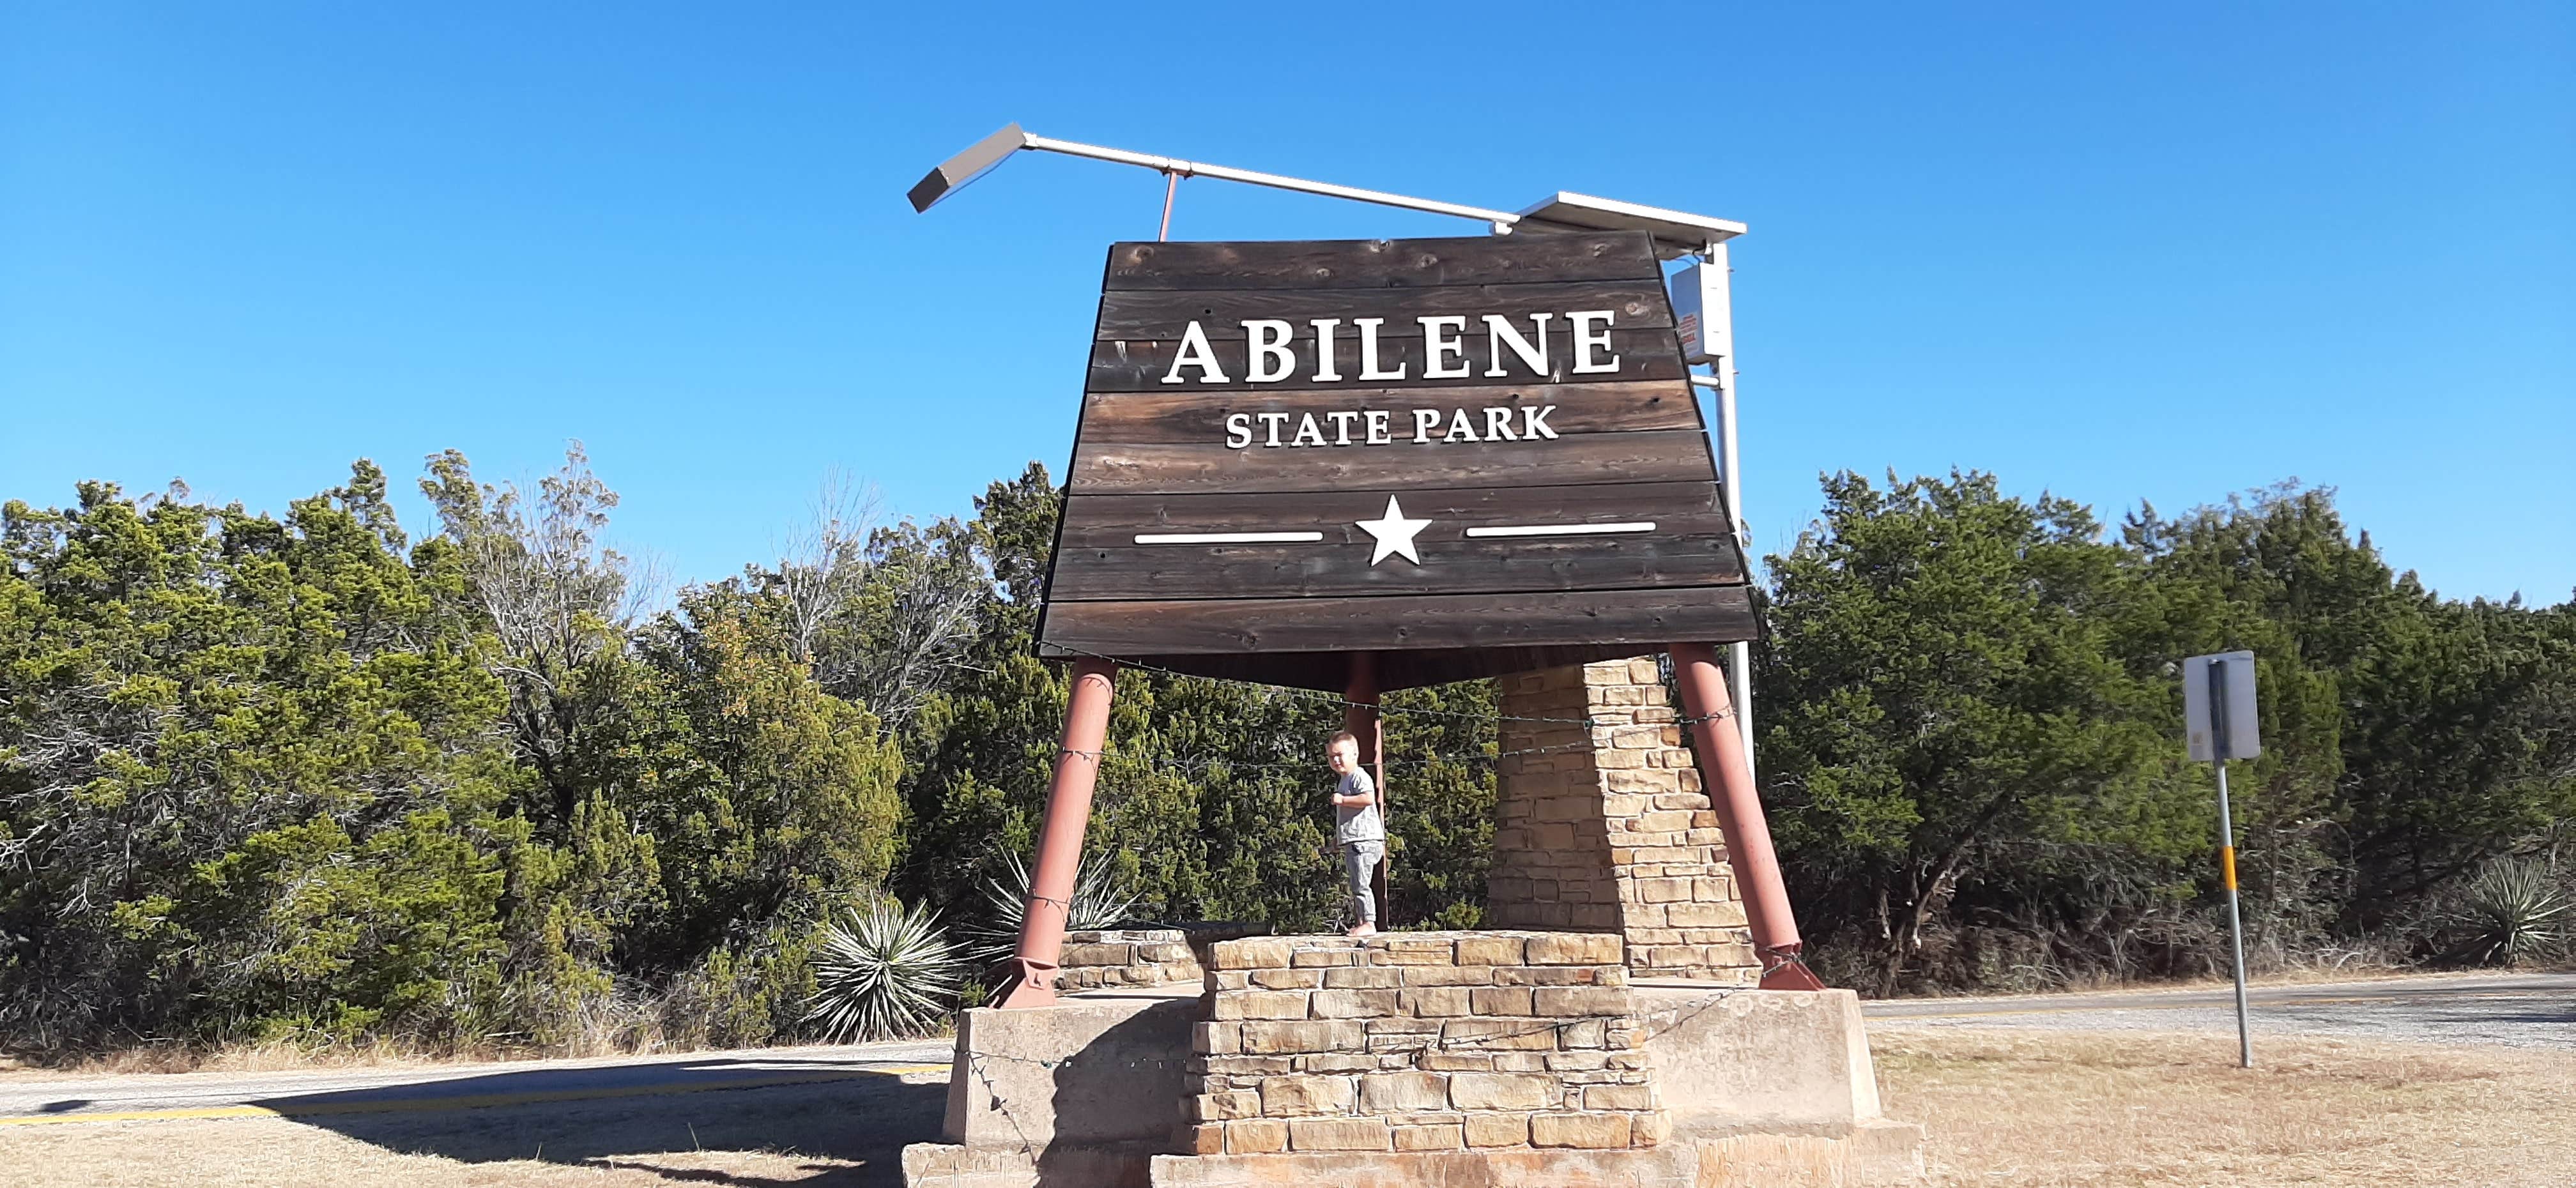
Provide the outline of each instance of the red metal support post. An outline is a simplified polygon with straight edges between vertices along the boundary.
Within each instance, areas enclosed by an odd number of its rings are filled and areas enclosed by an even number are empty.
[[[1011,979],[998,1004],[1005,1009],[1046,1006],[1056,1002],[1055,984],[1071,900],[1077,882],[1086,828],[1106,734],[1117,665],[1101,658],[1074,661],[1063,738],[1049,790],[1036,865]]]
[[[1376,654],[1371,652],[1350,652],[1344,729],[1356,737],[1360,759],[1375,787],[1381,821],[1392,832],[1387,800]],[[1389,923],[1388,893],[1391,868],[1391,851],[1382,855],[1372,881],[1372,892],[1382,927]]]
[[[1703,777],[1742,896],[1755,950],[1763,966],[1761,989],[1819,990],[1824,986],[1799,958],[1802,945],[1762,806],[1754,786],[1741,735],[1735,727],[1725,674],[1711,645],[1679,643],[1669,648],[1685,712],[1692,720],[1693,738]]]

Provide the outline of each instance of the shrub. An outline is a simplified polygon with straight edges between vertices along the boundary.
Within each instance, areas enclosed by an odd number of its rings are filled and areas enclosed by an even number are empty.
[[[957,993],[965,970],[956,950],[924,903],[907,910],[890,898],[848,914],[842,921],[827,926],[812,965],[816,986],[808,1023],[819,1023],[822,1036],[836,1043],[917,1036],[934,1028]]]
[[[967,955],[980,967],[1013,955],[1024,922],[1033,879],[1031,868],[1014,853],[1005,856],[1003,868],[985,880],[981,890],[987,905],[987,915],[967,929]],[[1086,859],[1080,866],[1068,911],[1067,931],[1108,929],[1129,920],[1138,905],[1138,894],[1115,877],[1107,852],[1098,852]]]
[[[2517,964],[2554,949],[2568,938],[2571,919],[2576,917],[2576,901],[2543,864],[2532,860],[2507,858],[2491,863],[2469,886],[2459,914],[2467,936],[2463,954],[2480,963]]]

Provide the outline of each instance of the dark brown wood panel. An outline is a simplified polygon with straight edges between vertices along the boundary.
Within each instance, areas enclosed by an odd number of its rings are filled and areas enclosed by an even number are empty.
[[[1571,335],[1567,315],[1576,310],[1611,310],[1616,328],[1668,328],[1673,325],[1669,301],[1658,280],[1467,286],[1376,290],[1217,290],[1112,292],[1104,295],[1095,331],[1096,339],[1178,339],[1193,320],[1212,341],[1246,339],[1245,319],[1285,319],[1299,336],[1314,334],[1314,319],[1338,319],[1337,335],[1354,335],[1356,318],[1381,318],[1386,331],[1421,335],[1417,318],[1443,315],[1464,317],[1472,355],[1484,353],[1485,314],[1500,314],[1524,337],[1533,334],[1532,314],[1553,314],[1543,325],[1555,349],[1565,349]]]
[[[1126,242],[1111,246],[1103,288],[1107,291],[1214,289],[1342,289],[1534,282],[1661,279],[1649,238],[1644,232],[1602,232],[1370,241],[1194,242]]]
[[[1074,496],[1067,502],[1057,553],[1061,569],[1047,596],[1056,600],[1219,598],[1616,589],[1742,582],[1744,568],[1712,483],[1639,483],[1600,486],[1330,492],[1291,502],[1265,496]],[[1396,554],[1377,559],[1376,538],[1357,523],[1380,518],[1392,496],[1408,518],[1430,521],[1413,538],[1419,563]],[[1650,531],[1558,536],[1476,537],[1471,530],[1511,525],[1575,526],[1651,522]],[[1311,542],[1140,543],[1139,537],[1279,531],[1316,531],[1323,539]]]
[[[1085,494],[1195,494],[1332,491],[1359,488],[1428,488],[1482,486],[1506,475],[1521,487],[1609,483],[1711,481],[1715,474],[1705,433],[1689,430],[1566,434],[1555,440],[1374,446],[1228,449],[1221,440],[1200,444],[1150,444],[1080,441],[1070,469],[1070,490]]]
[[[1449,649],[1418,649],[1374,652],[1381,690],[1389,691],[1507,675],[1604,660],[1659,653],[1667,647],[1630,644],[1551,645]],[[1243,680],[1341,693],[1346,687],[1351,655],[1344,652],[1271,652],[1257,654],[1225,653],[1164,655],[1145,659],[1159,668],[1220,679]]]
[[[1754,638],[1757,630],[1748,592],[1742,585],[1668,590],[1240,600],[1181,600],[1049,603],[1043,624],[1041,655],[1094,654],[1139,659],[1181,654],[1630,645],[1656,650],[1674,642],[1729,642]]]
[[[1180,351],[1177,340],[1114,339],[1095,343],[1087,381],[1087,391],[1151,391],[1334,387],[1383,388],[1387,380],[1362,380],[1360,345],[1354,334],[1337,335],[1335,368],[1345,379],[1320,383],[1311,378],[1317,373],[1317,342],[1309,336],[1290,343],[1294,361],[1286,378],[1275,385],[1249,383],[1246,344],[1241,340],[1212,342],[1212,354],[1225,380],[1206,384],[1195,366],[1184,370],[1181,383],[1163,383]],[[1550,376],[1525,375],[1520,360],[1506,352],[1502,365],[1513,374],[1488,378],[1480,340],[1469,340],[1464,377],[1422,379],[1429,352],[1424,337],[1385,337],[1380,340],[1380,369],[1401,371],[1409,387],[1490,386],[1500,382],[1591,383],[1686,378],[1672,329],[1609,329],[1609,352],[1618,358],[1617,371],[1577,374],[1571,344],[1562,337],[1548,357]],[[1455,355],[1443,359],[1452,368],[1461,364]]]
[[[1257,439],[1266,441],[1267,423],[1257,419],[1263,413],[1284,413],[1293,419],[1283,433],[1294,434],[1293,418],[1312,413],[1329,428],[1326,415],[1336,410],[1388,410],[1392,427],[1402,427],[1410,439],[1413,408],[1556,407],[1547,424],[1561,433],[1702,429],[1699,407],[1686,381],[1660,380],[1601,384],[1458,387],[1427,393],[1414,388],[1278,389],[1096,393],[1086,398],[1081,430],[1085,441],[1160,444],[1194,444],[1227,440],[1226,417],[1239,413],[1250,415]]]
[[[1119,244],[1112,248],[1040,638],[1042,655],[1106,654],[1214,676],[1338,689],[1353,651],[1377,652],[1385,686],[1406,687],[1754,637],[1744,555],[1735,541],[1649,239],[1637,231],[1357,242]],[[1547,366],[1531,369],[1484,335],[1488,313],[1525,327],[1531,314],[1548,312]],[[1287,375],[1254,385],[1244,321],[1289,323]],[[1607,339],[1616,370],[1577,373],[1571,312],[1611,310]],[[1358,525],[1385,517],[1390,496],[1422,527],[1411,538],[1420,560],[1379,553],[1378,535]],[[1464,374],[1426,379],[1431,356],[1420,317],[1469,318],[1443,361]],[[1203,384],[1196,368],[1165,384],[1192,321],[1226,379]],[[1382,319],[1376,361],[1405,379],[1362,379],[1357,319]],[[1471,528],[1647,525],[1636,531],[1468,537]],[[1327,380],[1318,380],[1316,319],[1338,319]],[[1227,533],[1314,533],[1314,540],[1222,540]],[[1459,413],[1478,439],[1510,426],[1497,440],[1446,441]],[[1529,414],[1544,408],[1551,435],[1532,435]],[[1417,416],[1437,412],[1419,443]]]

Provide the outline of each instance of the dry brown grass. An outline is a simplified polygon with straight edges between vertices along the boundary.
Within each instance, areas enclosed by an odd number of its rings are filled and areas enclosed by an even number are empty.
[[[2576,1054],[2305,1038],[2258,1038],[2257,1069],[2238,1069],[2234,1036],[2199,1033],[2093,1032],[1990,1029],[1890,1030],[1872,1034],[1888,1115],[1926,1124],[1934,1186],[2009,1185],[2019,1188],[2238,1185],[2576,1185]]]
[[[23,1073],[49,1077],[210,1072],[236,1073],[498,1062],[516,1059],[543,1059],[630,1054],[610,1051],[539,1051],[500,1049],[419,1048],[392,1043],[351,1046],[320,1046],[285,1044],[238,1044],[209,1049],[177,1045],[143,1045],[100,1053],[68,1054],[45,1060],[0,1057],[0,1075]]]

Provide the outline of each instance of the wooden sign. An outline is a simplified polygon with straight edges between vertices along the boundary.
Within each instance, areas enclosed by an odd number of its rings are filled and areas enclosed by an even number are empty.
[[[1329,689],[1343,687],[1349,651],[1377,651],[1384,688],[1439,683],[1755,635],[1745,573],[1655,257],[1643,232],[1392,241],[1119,243],[1112,248],[1039,635],[1043,656],[1103,655],[1214,676]]]

